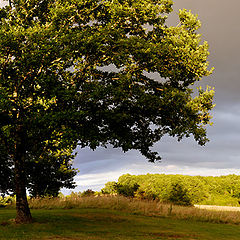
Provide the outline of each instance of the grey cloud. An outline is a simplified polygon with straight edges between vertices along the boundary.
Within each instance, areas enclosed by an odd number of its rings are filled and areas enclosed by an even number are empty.
[[[240,116],[240,112],[219,112],[215,111],[214,125],[208,128],[210,142],[205,145],[207,146],[199,146],[192,138],[184,139],[180,142],[173,138],[165,136],[160,142],[155,145],[154,150],[158,151],[162,157],[162,162],[154,164],[164,167],[171,165],[195,167],[216,168],[222,169],[231,168],[240,168],[240,164],[239,157],[240,153],[239,149],[240,135],[240,128],[239,124]],[[82,170],[81,174],[111,171],[118,169],[126,168],[132,164],[146,164],[146,168],[151,169],[152,163],[148,163],[147,160],[136,151],[131,151],[124,154],[120,150],[109,147],[108,149],[99,149],[94,152],[85,149],[82,153],[83,161],[81,159],[81,155],[75,160],[76,165]]]
[[[3,7],[7,5],[8,3],[8,1],[6,1],[0,0],[0,7]]]

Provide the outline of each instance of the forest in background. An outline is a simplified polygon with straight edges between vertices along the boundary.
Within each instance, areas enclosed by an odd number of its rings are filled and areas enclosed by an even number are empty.
[[[141,199],[156,200],[167,203],[172,203],[178,205],[183,205],[190,206],[196,204],[230,206],[239,206],[240,198],[240,176],[236,175],[219,176],[215,177],[211,176],[198,176],[176,175],[155,174],[137,175],[125,174],[119,177],[118,182],[107,182],[101,192],[105,194],[119,194],[128,197],[133,197]]]
[[[104,188],[102,188],[100,192],[96,192],[90,189],[88,189],[82,192],[73,192],[69,195],[65,196],[61,193],[59,193],[57,198],[62,199],[78,198],[96,196],[101,196],[116,195],[139,200],[155,200],[162,203],[186,206],[201,205],[235,206],[240,206],[240,175],[212,176],[192,176],[176,174],[178,175],[153,174],[139,175],[123,174],[125,175],[120,176],[117,182],[113,181],[106,183]],[[4,207],[8,205],[15,205],[15,195],[0,197],[0,206]],[[54,199],[54,195],[47,195],[43,199]],[[34,196],[28,196],[29,199],[34,199]],[[41,199],[38,197],[35,199]]]

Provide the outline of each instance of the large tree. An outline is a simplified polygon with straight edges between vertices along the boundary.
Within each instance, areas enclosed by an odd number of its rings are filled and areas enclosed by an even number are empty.
[[[200,26],[200,21],[189,11],[183,10],[179,11],[179,25],[170,27],[166,25],[167,16],[172,10],[172,0],[104,0],[12,0],[11,5],[0,10],[0,139],[14,163],[17,217],[16,222],[28,222],[32,220],[26,197],[27,176],[25,166],[28,154],[33,156],[39,145],[44,146],[48,149],[74,149],[77,143],[82,147],[88,146],[93,149],[99,146],[106,146],[110,144],[125,151],[132,149],[138,150],[152,162],[161,158],[149,149],[165,134],[177,137],[179,140],[192,134],[199,144],[204,145],[208,140],[206,136],[206,127],[211,117],[209,112],[212,108],[213,91],[199,89],[199,94],[192,96],[192,84],[212,72],[208,68],[208,43],[201,43],[200,35],[195,32]],[[157,78],[153,79],[151,73],[155,73]]]

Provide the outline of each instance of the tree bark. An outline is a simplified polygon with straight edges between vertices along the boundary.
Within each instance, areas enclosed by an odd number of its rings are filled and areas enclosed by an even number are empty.
[[[17,222],[15,223],[28,223],[32,222],[32,218],[30,210],[27,199],[26,188],[26,184],[25,163],[25,155],[26,155],[23,138],[21,138],[21,133],[20,135],[16,134],[18,135],[16,140],[15,151],[14,161],[15,167],[15,182],[16,202],[16,210],[17,212],[15,221]]]

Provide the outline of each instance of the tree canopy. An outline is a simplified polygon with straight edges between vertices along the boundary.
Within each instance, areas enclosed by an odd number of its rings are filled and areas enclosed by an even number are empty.
[[[160,159],[157,153],[151,151],[151,147],[166,134],[180,139],[192,135],[199,144],[204,145],[208,140],[206,136],[206,125],[210,123],[210,111],[213,106],[213,90],[209,88],[205,91],[200,88],[197,96],[192,96],[192,84],[213,71],[208,69],[208,42],[201,43],[200,35],[196,32],[200,26],[200,22],[195,15],[184,9],[179,11],[179,25],[169,27],[166,23],[167,16],[172,10],[172,0],[107,0],[103,1],[95,0],[12,0],[11,5],[1,9],[0,18],[0,140],[6,151],[14,163],[17,203],[17,222],[31,222],[31,216],[28,208],[25,189],[27,185],[26,166],[27,156],[34,156],[40,149],[47,155],[57,152],[72,150],[78,145],[94,149],[99,146],[106,146],[110,144],[125,151],[137,149],[151,161]],[[158,79],[153,79],[150,73],[158,73]]]
[[[136,175],[125,174],[119,177],[118,182],[110,182],[106,183],[104,188],[100,191],[104,194],[118,194],[129,197],[133,197],[141,199],[156,200],[167,203],[171,203],[179,205],[193,205],[197,204],[204,205],[216,205],[225,206],[229,205],[239,206],[240,200],[240,183],[239,185],[240,175],[212,176],[199,176],[175,175],[156,174]]]

